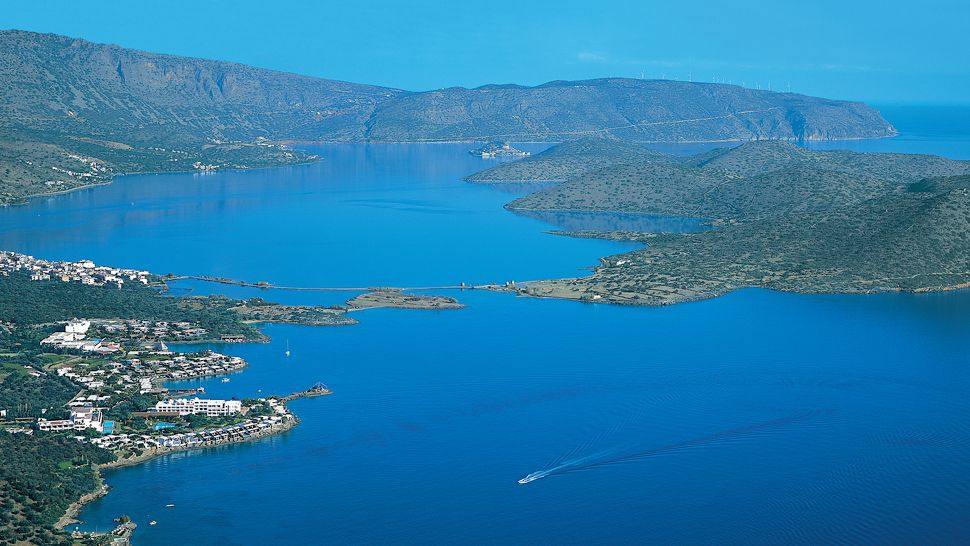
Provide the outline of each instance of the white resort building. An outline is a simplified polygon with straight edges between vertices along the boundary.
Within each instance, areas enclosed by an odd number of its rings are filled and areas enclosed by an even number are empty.
[[[201,399],[196,397],[191,399],[168,399],[157,402],[154,407],[154,412],[165,413],[177,413],[182,416],[199,414],[211,417],[225,416],[235,414],[241,411],[241,401],[235,400],[225,400]]]
[[[38,419],[37,424],[40,431],[51,431],[82,430],[90,428],[100,432],[104,432],[104,426],[103,415],[101,409],[90,405],[70,407],[70,418],[61,420],[56,420]]]

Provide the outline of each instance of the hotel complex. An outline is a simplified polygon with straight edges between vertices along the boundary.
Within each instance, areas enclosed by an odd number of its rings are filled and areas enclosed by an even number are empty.
[[[180,416],[191,415],[204,415],[210,417],[216,417],[232,415],[240,412],[242,407],[241,401],[235,400],[228,400],[202,399],[196,397],[191,399],[168,399],[157,402],[154,407],[154,413],[176,413]]]

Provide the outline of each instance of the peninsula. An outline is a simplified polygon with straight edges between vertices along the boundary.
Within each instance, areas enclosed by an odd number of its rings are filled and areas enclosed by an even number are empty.
[[[646,242],[644,249],[602,259],[590,277],[519,283],[513,290],[524,295],[640,305],[662,305],[714,297],[745,286],[802,292],[858,292],[947,290],[970,285],[970,162],[925,155],[813,151],[786,142],[759,141],[688,157],[669,156],[610,141],[565,144],[535,156],[473,175],[469,180],[565,180],[551,188],[517,199],[506,206],[512,211],[551,211],[618,212],[703,218],[711,228],[699,233],[643,233],[582,231],[566,235]]]
[[[357,296],[349,300],[346,305],[347,311],[353,311],[376,308],[427,309],[431,310],[446,309],[459,309],[464,306],[453,298],[439,296],[408,294],[398,289],[377,289]]]

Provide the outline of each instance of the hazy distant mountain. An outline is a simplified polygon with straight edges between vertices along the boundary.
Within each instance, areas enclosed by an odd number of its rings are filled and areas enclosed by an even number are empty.
[[[414,92],[284,73],[232,63],[149,53],[55,35],[12,30],[0,32],[0,203],[22,200],[27,195],[56,192],[107,181],[117,172],[131,172],[269,166],[309,160],[310,156],[255,139],[329,141],[524,140],[563,141],[589,136],[608,136],[635,141],[669,141],[868,138],[894,135],[895,130],[877,111],[863,104],[754,90],[729,85],[620,79],[549,83],[534,87],[507,85]]]
[[[18,202],[30,195],[60,192],[110,181],[114,174],[131,172],[204,170],[274,166],[312,160],[311,155],[259,139],[299,138],[361,140],[364,124],[379,102],[398,95],[401,91],[282,73],[230,63],[147,53],[55,35],[0,30],[0,203]]]
[[[155,54],[55,35],[15,31],[0,31],[0,118],[3,125],[18,128],[95,134],[131,144],[167,142],[175,138],[250,140],[258,136],[270,138],[321,138],[351,140],[363,138],[363,126],[379,102],[398,95],[401,91],[271,71],[233,63]]]
[[[611,136],[641,142],[727,141],[763,139],[813,140],[884,137],[894,135],[896,130],[874,109],[862,103],[822,99],[795,94],[753,90],[732,85],[656,80],[612,78],[574,82],[556,81],[533,87],[511,86],[486,86],[474,89],[456,88],[402,95],[381,105],[368,125],[367,137],[376,140],[463,140],[493,138],[508,140],[563,141],[585,136]]]
[[[0,114],[4,125],[34,129],[94,131],[141,141],[185,133],[201,137],[336,140],[479,140],[488,138],[566,140],[585,134],[610,134],[633,140],[681,141],[685,140],[822,139],[881,137],[894,134],[894,129],[873,109],[863,104],[741,88],[733,85],[614,78],[574,82],[557,81],[534,87],[489,85],[474,89],[452,88],[418,93],[277,72],[233,63],[149,53],[55,35],[0,30]]]

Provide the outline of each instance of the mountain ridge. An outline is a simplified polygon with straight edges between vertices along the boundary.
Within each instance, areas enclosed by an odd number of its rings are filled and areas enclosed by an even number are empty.
[[[471,88],[455,87],[418,92],[289,73],[231,62],[148,52],[63,36],[5,29],[0,32],[0,204],[18,203],[32,195],[56,193],[109,181],[117,173],[264,167],[317,160],[310,154],[281,145],[287,142],[416,142],[493,140],[565,141],[592,135],[635,141],[665,141],[858,138],[892,137],[896,130],[874,109],[861,103],[755,90],[721,84],[614,78],[573,81],[556,80],[535,86],[492,84]]]
[[[733,85],[665,80],[641,80],[615,77],[571,81],[555,80],[530,87],[512,83],[415,91],[341,81],[251,66],[240,63],[149,52],[58,35],[5,29],[0,32],[0,72],[3,124],[18,124],[18,117],[34,122],[29,129],[38,129],[37,123],[54,121],[37,115],[40,103],[56,111],[102,105],[121,112],[120,106],[168,108],[239,107],[242,112],[222,112],[255,115],[255,120],[215,119],[223,126],[210,128],[217,137],[289,139],[410,141],[417,140],[479,140],[503,136],[499,131],[515,131],[504,136],[542,137],[555,142],[588,133],[610,134],[630,140],[713,140],[866,138],[895,135],[895,129],[873,109],[862,103],[751,89]],[[195,118],[183,115],[181,120],[191,127]],[[131,100],[111,96],[124,92]],[[284,109],[279,111],[261,111],[268,107]],[[673,125],[691,125],[687,130]],[[62,90],[61,97],[49,93]]]

